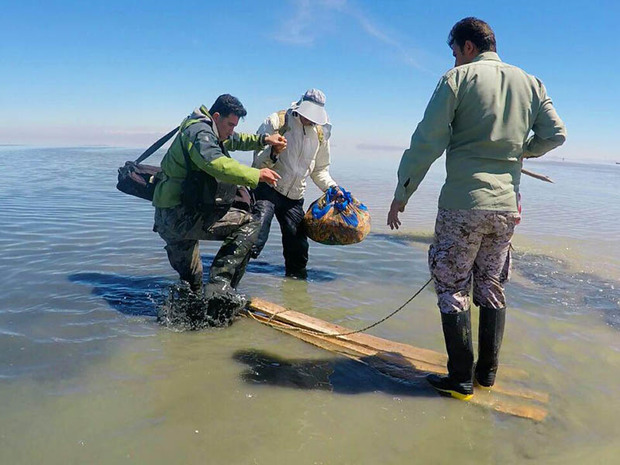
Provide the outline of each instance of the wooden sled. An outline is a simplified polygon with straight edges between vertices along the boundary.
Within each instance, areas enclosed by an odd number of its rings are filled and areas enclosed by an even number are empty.
[[[361,362],[387,375],[406,380],[419,379],[422,372],[445,374],[447,359],[445,354],[392,341],[363,333],[346,334],[352,330],[280,306],[258,298],[253,298],[246,308],[246,314],[256,320],[269,325],[319,347],[338,353]],[[503,413],[540,422],[544,420],[548,413],[545,407],[549,400],[548,394],[527,389],[518,385],[518,380],[527,377],[527,373],[513,368],[502,366],[501,375],[502,381],[496,383],[492,390],[476,388],[475,396],[468,402]]]

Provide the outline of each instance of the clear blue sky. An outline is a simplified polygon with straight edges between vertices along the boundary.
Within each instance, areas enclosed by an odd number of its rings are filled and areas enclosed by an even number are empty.
[[[384,149],[400,154],[407,145],[439,77],[454,64],[446,39],[452,24],[468,15],[486,20],[495,30],[500,58],[542,78],[568,128],[569,141],[554,155],[579,159],[620,160],[616,136],[620,129],[620,92],[618,88],[618,29],[620,25],[620,8],[617,1],[451,1],[436,2],[348,0],[212,1],[175,2],[149,1],[21,1],[4,2],[0,19],[0,144],[59,145],[108,145],[144,147],[171,128],[201,102],[209,106],[221,92],[239,96],[249,112],[239,130],[253,133],[265,115],[287,106],[309,87],[321,88],[327,95],[327,108],[334,126],[332,154],[370,157]]]

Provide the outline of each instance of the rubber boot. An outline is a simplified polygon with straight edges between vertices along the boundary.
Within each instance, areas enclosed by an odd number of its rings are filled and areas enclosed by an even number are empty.
[[[250,256],[252,246],[256,243],[261,225],[258,220],[252,220],[239,227],[227,236],[212,262],[209,273],[209,283],[219,282],[217,281],[226,282],[235,289],[243,276]]]
[[[201,296],[202,294],[203,289],[202,274],[198,275],[194,275],[190,277],[189,276],[189,280],[181,280],[187,282],[192,292],[197,296]]]
[[[248,254],[239,265],[236,269],[231,280],[231,288],[236,289],[245,273],[247,265],[252,255]]]
[[[254,260],[259,257],[268,240],[269,235],[273,218],[275,214],[275,206],[273,202],[269,200],[257,200],[255,206],[256,216],[258,216],[260,223],[260,229],[256,242],[252,247],[250,255]]]
[[[188,284],[192,292],[197,295],[201,295],[203,280],[203,270],[198,247],[198,241],[192,241],[188,240],[173,243],[166,245],[165,249],[167,253],[170,264],[179,274],[180,279]]]
[[[285,274],[286,277],[288,277],[299,280],[307,280],[308,276],[306,268],[301,268],[303,269],[293,270],[286,269]]]
[[[211,267],[209,280],[204,289],[204,295],[207,300],[207,315],[212,326],[229,326],[233,320],[245,307],[247,300],[245,296],[236,292],[236,287],[243,276],[250,256],[249,247],[245,248],[238,247],[234,244],[229,244],[222,247],[215,258]]]
[[[228,280],[220,277],[211,279],[204,287],[204,300],[206,307],[206,318],[208,322],[208,326],[215,327],[222,327],[229,326],[237,316],[245,307],[247,303],[247,299],[245,295],[237,293]]]
[[[499,360],[499,354],[504,333],[506,308],[494,309],[480,306],[479,331],[478,360],[476,364],[475,373],[475,377],[476,381],[480,386],[488,388],[494,386]]]
[[[471,337],[471,314],[469,310],[456,313],[441,313],[442,325],[448,356],[448,376],[442,376],[431,374],[427,376],[427,380],[439,393],[463,400],[469,400],[473,394],[473,349]]]

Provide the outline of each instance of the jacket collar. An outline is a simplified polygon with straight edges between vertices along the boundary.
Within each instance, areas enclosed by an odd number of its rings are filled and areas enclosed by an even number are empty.
[[[486,51],[487,52],[480,53],[477,57],[472,60],[472,63],[475,62],[486,60],[487,61],[497,61],[501,62],[501,60],[496,52]]]
[[[218,131],[217,126],[213,121],[211,116],[206,106],[202,105],[198,108],[196,108],[190,116],[189,119],[201,120],[208,124],[212,129],[219,141],[219,135]]]
[[[205,105],[201,105],[196,111],[196,112],[200,113],[210,119],[211,119],[211,116],[206,106]]]

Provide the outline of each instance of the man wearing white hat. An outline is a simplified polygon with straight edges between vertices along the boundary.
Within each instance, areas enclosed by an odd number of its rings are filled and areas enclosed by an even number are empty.
[[[287,110],[271,114],[260,127],[257,132],[261,134],[270,134],[279,133],[287,138],[287,148],[279,152],[270,148],[255,153],[253,166],[257,168],[271,168],[281,176],[276,185],[272,187],[265,183],[259,183],[255,193],[262,224],[258,240],[252,251],[252,257],[257,258],[267,241],[274,214],[281,226],[286,275],[301,279],[307,278],[306,266],[308,259],[308,242],[307,237],[301,225],[304,215],[303,205],[307,176],[323,191],[338,185],[329,174],[330,157],[329,142],[331,127],[325,108],[325,94],[317,89],[309,89],[298,101],[293,103]]]

